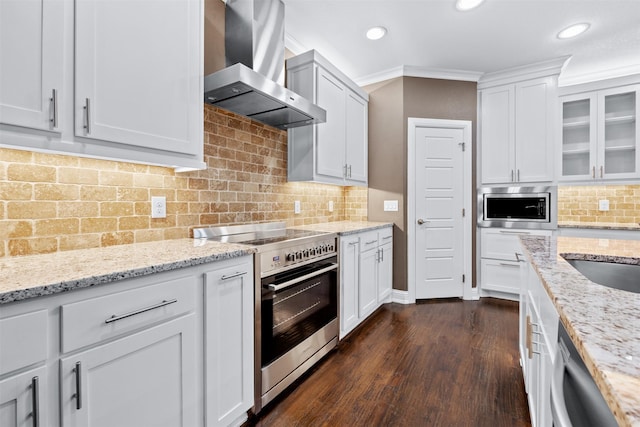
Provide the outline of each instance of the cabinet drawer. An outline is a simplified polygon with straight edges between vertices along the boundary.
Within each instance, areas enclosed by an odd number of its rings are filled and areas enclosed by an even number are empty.
[[[521,271],[520,270],[522,263],[518,262],[491,260],[482,260],[481,264],[482,268],[482,281],[481,288],[484,290],[490,290],[508,293],[516,295],[520,293]]]
[[[378,245],[378,234],[377,230],[375,231],[371,231],[365,232],[360,234],[360,253],[376,248]]]
[[[379,230],[379,245],[383,245],[387,243],[392,243],[393,239],[393,227],[388,227]]]
[[[519,236],[530,236],[539,235],[550,236],[552,233],[548,230],[525,230],[481,229],[481,257],[486,258],[516,261],[515,253],[522,253]]]
[[[0,375],[40,362],[46,359],[47,353],[47,310],[41,310],[16,316],[0,319],[0,360]]]
[[[62,352],[64,353],[136,330],[195,309],[195,297],[197,278],[193,276],[187,276],[164,282],[64,305],[61,310],[62,326]]]

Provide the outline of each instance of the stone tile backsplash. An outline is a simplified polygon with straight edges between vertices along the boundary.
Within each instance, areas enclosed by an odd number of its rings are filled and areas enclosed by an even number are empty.
[[[640,185],[600,185],[596,186],[558,186],[558,222],[608,223],[621,224],[640,223]],[[609,200],[609,211],[599,211],[599,200]]]
[[[206,170],[178,173],[170,168],[41,153],[0,148],[0,257],[23,255],[159,240],[189,237],[192,227],[211,225],[271,221],[285,221],[290,226],[345,220],[367,220],[367,188],[287,182],[287,142],[286,133],[211,106],[205,106],[205,139],[204,143]],[[167,218],[153,220],[150,215],[151,196],[165,196],[167,201]],[[294,214],[294,200],[301,200],[301,214]],[[334,201],[333,213],[328,210],[328,201]]]

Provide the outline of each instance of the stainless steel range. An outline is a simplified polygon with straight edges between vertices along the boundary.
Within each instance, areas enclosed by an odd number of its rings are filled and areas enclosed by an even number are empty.
[[[194,238],[205,238],[222,242],[239,243],[255,246],[258,251],[254,256],[255,292],[255,414],[337,345],[338,337],[338,270],[336,234],[287,228],[284,222],[221,227],[194,229]]]

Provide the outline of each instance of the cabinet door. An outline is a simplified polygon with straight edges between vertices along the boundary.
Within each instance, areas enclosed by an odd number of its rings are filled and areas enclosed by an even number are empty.
[[[544,78],[517,84],[515,98],[516,105],[515,114],[515,163],[516,167],[515,182],[529,182],[552,181],[554,173],[553,162],[553,115],[551,110],[555,104],[551,102],[555,96],[555,85],[552,78]]]
[[[506,183],[514,181],[515,177],[514,162],[514,140],[515,136],[514,127],[514,86],[508,85],[481,91],[481,117],[480,121],[481,135],[481,167],[482,183],[488,184],[493,183]]]
[[[110,1],[76,0],[75,6],[75,132],[77,136],[172,152],[195,154],[202,150],[202,70],[200,30],[200,2],[191,0],[162,1],[158,0],[131,1]]]
[[[206,363],[205,394],[205,414],[207,426],[229,426],[253,406],[254,390],[254,343],[253,332],[254,328],[253,267],[250,260],[230,266],[205,272],[205,359]]]
[[[378,268],[379,272],[378,277],[378,302],[381,303],[390,301],[392,291],[393,275],[393,247],[391,242],[381,246],[379,250],[379,263]]]
[[[49,425],[47,410],[47,381],[46,368],[42,367],[21,374],[6,378],[0,382],[0,426],[7,427],[31,427],[37,425]]]
[[[360,319],[363,319],[373,312],[377,307],[378,260],[378,253],[377,249],[372,249],[360,254],[360,274],[358,298],[358,314]]]
[[[345,137],[346,89],[344,85],[329,73],[319,66],[317,72],[317,104],[327,112],[326,122],[317,125],[316,152],[316,168],[317,174],[339,179],[344,179],[345,166],[344,157]]]
[[[61,386],[62,424],[69,427],[83,427],[142,426],[147,425],[173,427],[187,427],[197,425],[196,419],[195,336],[195,315],[191,314],[109,343],[65,358],[61,360]]]
[[[598,96],[598,146],[596,172],[596,178],[634,178],[640,176],[640,151],[636,145],[640,135],[640,127],[637,119],[638,113],[638,100],[639,90],[626,88],[600,92]]]
[[[562,122],[561,167],[560,175],[564,178],[576,180],[587,180],[595,178],[596,128],[595,127],[597,112],[595,95],[580,95],[578,96],[564,97],[562,101]]]
[[[359,237],[352,237],[340,238],[340,338],[342,338],[358,324],[358,294],[359,272]]]
[[[347,184],[354,185],[366,185],[368,177],[367,167],[368,163],[368,103],[364,100],[352,92],[348,91],[346,101],[346,157],[345,162],[347,166]]]
[[[57,0],[1,0],[0,5],[0,38],[2,45],[0,52],[0,123],[8,124],[42,130],[57,130],[61,117],[54,109],[54,104],[60,110],[61,105],[58,99],[61,95],[63,70],[63,58],[64,2]]]

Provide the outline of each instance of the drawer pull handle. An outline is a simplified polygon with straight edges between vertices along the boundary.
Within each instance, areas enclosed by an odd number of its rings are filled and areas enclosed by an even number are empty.
[[[236,272],[236,273],[229,275],[223,275],[221,278],[221,280],[226,280],[237,277],[247,274],[247,272]]]
[[[86,121],[84,126],[83,126],[86,131],[86,135],[91,133],[91,122],[90,103],[90,99],[86,97],[85,102],[85,106],[83,107],[85,115],[85,119]]]
[[[351,246],[357,245],[359,242],[357,241],[352,241],[354,242],[349,242],[348,245]]]
[[[383,240],[391,239],[393,236],[386,236],[382,238],[384,239]]]
[[[54,129],[58,127],[58,96],[57,91],[56,89],[52,89],[52,95],[50,99],[51,105],[51,115],[50,122],[51,122]]]
[[[511,267],[519,268],[520,266],[517,264],[513,264],[501,262],[499,264],[500,266]]]
[[[109,318],[105,320],[105,323],[110,323],[139,314],[152,310],[166,306],[177,302],[177,299],[173,299],[171,300],[164,300],[157,304],[127,313],[120,315],[113,315]]]
[[[364,244],[369,245],[375,243],[377,243],[377,240],[370,240],[372,241],[368,241]]]
[[[75,393],[76,401],[76,409],[79,410],[82,408],[82,400],[81,396],[82,390],[81,391],[82,386],[81,379],[81,362],[77,362],[74,369],[75,375],[76,395]]]
[[[39,406],[39,377],[35,375],[32,379],[32,409],[33,427],[40,427],[39,417],[40,413]]]

